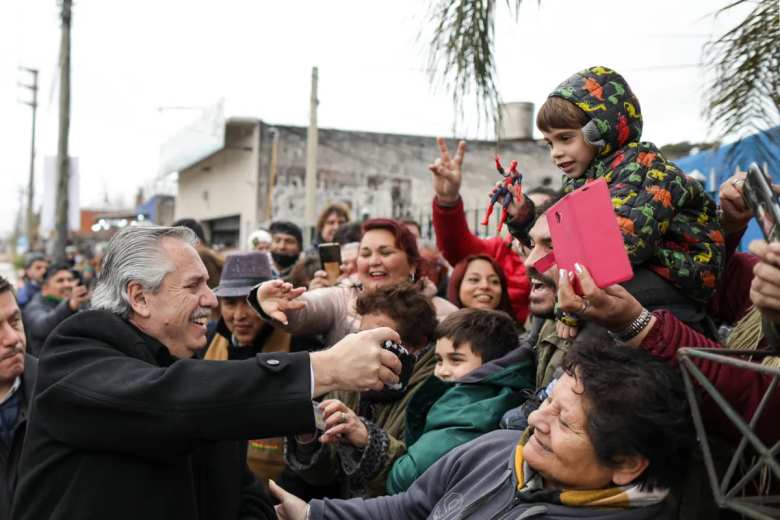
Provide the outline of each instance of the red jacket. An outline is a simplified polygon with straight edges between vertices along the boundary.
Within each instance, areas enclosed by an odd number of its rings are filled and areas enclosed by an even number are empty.
[[[462,200],[458,201],[457,205],[451,208],[447,208],[440,206],[434,197],[433,206],[433,224],[436,235],[437,245],[446,260],[453,266],[470,255],[479,254],[490,256],[497,261],[504,271],[507,279],[509,296],[518,320],[524,324],[530,313],[528,307],[528,299],[530,292],[530,284],[522,258],[511,249],[510,239],[499,237],[492,237],[483,240],[472,234],[468,226]]]
[[[715,363],[697,358],[693,358],[695,365],[748,424],[772,381],[771,377],[721,363]],[[734,252],[727,260],[722,285],[711,308],[711,313],[724,321],[733,322],[743,317],[752,305],[749,296],[750,284],[753,277],[753,267],[759,260],[752,255]],[[709,348],[725,348],[719,344],[694,331],[677,320],[669,311],[662,310],[652,313],[656,318],[656,323],[640,345],[676,368],[678,364],[677,349],[684,347]],[[706,391],[702,391],[700,404],[703,418],[707,432],[718,436],[735,446],[739,443],[742,435]],[[757,436],[767,445],[771,446],[780,440],[780,392],[775,392],[756,427]],[[766,348],[766,343],[763,339],[757,348]]]
[[[722,284],[708,310],[709,315],[726,323],[733,324],[741,320],[753,306],[749,293],[754,274],[753,270],[759,259],[752,254],[736,252],[744,233],[740,233],[726,238],[726,263],[723,270]]]

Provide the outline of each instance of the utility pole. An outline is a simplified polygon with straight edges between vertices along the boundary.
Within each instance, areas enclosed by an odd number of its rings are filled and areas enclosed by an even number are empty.
[[[318,101],[317,97],[318,71],[317,67],[312,67],[312,82],[310,104],[310,120],[307,137],[307,154],[305,188],[305,221],[306,225],[312,227],[315,225],[317,169],[318,136],[317,119],[317,113]],[[307,246],[309,242],[307,239]]]
[[[68,152],[70,113],[70,46],[71,40],[70,36],[72,12],[72,0],[61,0],[62,7],[61,16],[61,43],[59,123],[57,166],[56,219],[56,244],[54,252],[55,258],[59,261],[63,261],[67,258],[66,251],[68,236],[68,216],[69,212],[68,195],[70,174],[69,170],[70,162]]]
[[[20,186],[18,194],[18,199],[20,202],[16,217],[13,235],[11,239],[12,244],[12,258],[14,258],[16,254],[18,245],[19,238],[21,231],[22,211],[23,207],[21,203],[24,197],[24,191]]]
[[[29,89],[32,93],[32,102],[23,102],[32,107],[32,133],[30,155],[30,166],[27,196],[26,229],[26,235],[28,243],[28,251],[34,251],[36,242],[34,235],[34,214],[33,210],[34,192],[34,171],[35,153],[36,131],[37,98],[38,86],[38,70],[19,67],[32,75],[32,85],[19,84],[19,86]]]
[[[276,176],[277,163],[279,139],[279,130],[275,127],[269,128],[269,134],[273,134],[272,149],[271,163],[269,177],[269,182],[266,215],[267,224],[271,222],[273,213],[273,195]]]

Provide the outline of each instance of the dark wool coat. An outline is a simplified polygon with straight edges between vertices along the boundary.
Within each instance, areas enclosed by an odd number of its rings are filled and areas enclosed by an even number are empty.
[[[23,311],[23,317],[26,333],[28,338],[27,353],[35,357],[39,357],[44,344],[47,338],[56,327],[65,320],[78,312],[70,308],[70,300],[66,299],[59,302],[48,298],[39,293],[37,293]]]
[[[243,361],[211,361],[174,358],[163,344],[111,313],[87,310],[66,321],[50,335],[40,360],[28,431],[20,465],[20,477],[11,518],[18,520],[124,520],[226,520],[276,518],[260,482],[247,467],[245,440],[313,431],[314,423],[311,400],[309,353],[285,354],[261,354]]]
[[[550,95],[562,97],[574,103],[583,110],[597,126],[606,147],[594,160],[584,175],[575,181],[564,176],[564,190],[570,192],[598,178],[605,178],[610,188],[613,204],[632,265],[637,266],[647,263],[649,268],[670,281],[694,300],[705,303],[712,301],[720,280],[725,260],[724,238],[716,211],[716,205],[700,183],[688,177],[670,161],[666,160],[654,144],[640,141],[643,123],[638,100],[625,80],[617,72],[601,67],[594,67],[577,73],[558,86]]]
[[[0,444],[0,519],[10,518],[13,494],[19,479],[19,465],[28,422],[29,408],[38,369],[38,360],[26,353],[24,363],[24,371],[21,377],[21,387],[16,391],[20,393],[18,415],[13,430],[13,438],[10,447]]]

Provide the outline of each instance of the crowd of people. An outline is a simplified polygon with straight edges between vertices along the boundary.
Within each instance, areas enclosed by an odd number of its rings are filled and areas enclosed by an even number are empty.
[[[505,188],[508,235],[482,239],[469,229],[460,192],[466,143],[460,142],[454,157],[442,138],[432,169],[434,241],[422,239],[418,222],[377,217],[355,223],[343,203],[328,204],[321,212],[309,247],[295,222],[278,220],[250,235],[244,250],[221,254],[211,249],[200,222],[185,218],[172,227],[125,227],[112,238],[98,263],[87,270],[78,254],[71,263],[50,262],[38,253],[26,257],[24,284],[18,291],[0,277],[0,518],[19,520],[64,519],[386,519],[591,518],[597,519],[728,518],[712,497],[677,357],[680,348],[780,349],[780,243],[753,242],[750,254],[736,250],[752,216],[742,197],[745,173],[738,173],[721,185],[719,207],[699,183],[679,171],[653,144],[640,141],[643,122],[638,101],[621,75],[600,66],[577,73],[554,90],[536,117],[553,161],[564,173],[562,189],[523,190],[515,183],[486,188],[486,198]],[[597,179],[606,180],[634,276],[624,284],[599,288],[586,265],[578,262],[572,272],[545,261],[555,251],[546,212],[577,188]],[[761,403],[774,382],[771,376],[699,359],[695,364],[744,422],[765,408],[752,430],[768,446],[780,441],[780,393]],[[709,442],[727,456],[739,448],[743,435],[708,393],[698,390],[698,401]],[[341,255],[338,277],[326,271],[318,251],[335,243]]]

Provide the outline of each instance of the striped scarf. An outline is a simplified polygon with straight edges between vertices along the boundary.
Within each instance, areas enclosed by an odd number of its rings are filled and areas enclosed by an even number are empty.
[[[582,507],[606,510],[619,510],[633,508],[653,506],[664,500],[668,493],[668,489],[641,490],[639,485],[628,485],[595,490],[544,490],[541,476],[525,462],[522,455],[523,447],[528,441],[533,432],[533,428],[529,427],[520,439],[515,454],[515,467],[519,481],[517,491],[526,494],[533,494],[534,502],[543,502],[574,507]]]

